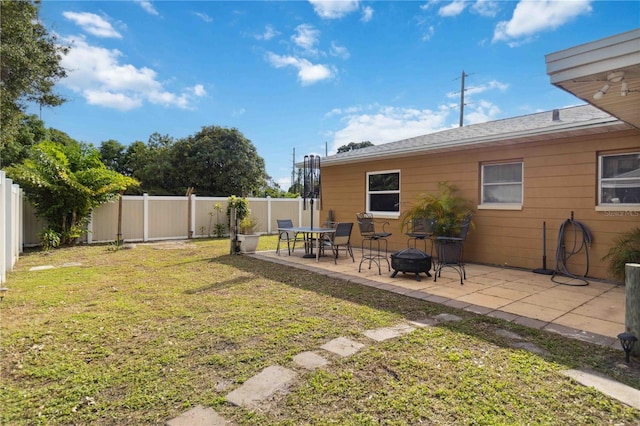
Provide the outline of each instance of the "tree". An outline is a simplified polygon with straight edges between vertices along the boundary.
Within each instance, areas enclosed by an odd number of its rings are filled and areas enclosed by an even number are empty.
[[[135,180],[108,169],[100,160],[99,152],[95,148],[75,142],[67,145],[57,142],[45,141],[36,145],[30,150],[28,158],[21,163],[7,168],[7,174],[23,188],[27,198],[35,208],[37,215],[45,219],[49,227],[48,232],[59,236],[61,244],[71,244],[82,234],[90,213],[93,208],[117,198],[120,193],[129,187],[138,184]]]
[[[35,102],[42,106],[57,106],[63,103],[64,99],[53,92],[54,85],[60,79],[66,77],[66,71],[60,64],[63,55],[68,54],[68,47],[58,45],[56,37],[49,34],[38,18],[38,8],[29,0],[0,0],[0,69],[0,121],[2,125],[2,132],[0,136],[0,148],[15,137],[27,102]]]
[[[172,178],[175,183],[174,191],[184,192],[189,187],[194,187],[197,194],[205,196],[220,196],[237,195],[246,196],[259,193],[260,189],[266,187],[267,176],[263,159],[258,155],[254,145],[235,128],[225,128],[217,126],[206,126],[194,135],[177,141],[171,149]]]
[[[36,115],[23,115],[15,135],[0,146],[0,167],[6,167],[12,164],[21,163],[27,156],[30,148],[40,142],[46,139],[48,134],[47,130],[44,126],[44,122],[39,119]]]
[[[369,147],[374,145],[372,142],[368,141],[364,141],[359,143],[351,142],[338,148],[337,153],[342,153],[352,151],[358,149]]]
[[[101,143],[99,150],[102,161],[106,166],[110,170],[116,171],[123,174],[126,174],[125,157],[126,147],[115,140],[111,139]]]

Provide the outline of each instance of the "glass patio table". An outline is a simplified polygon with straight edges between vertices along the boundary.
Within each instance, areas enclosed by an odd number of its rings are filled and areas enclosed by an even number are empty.
[[[301,227],[293,227],[289,228],[278,228],[278,232],[286,231],[304,234],[305,244],[305,253],[304,258],[316,258],[316,261],[319,262],[320,252],[320,243],[326,234],[333,234],[336,232],[336,228]],[[313,252],[314,244],[314,240],[316,244],[316,253]]]

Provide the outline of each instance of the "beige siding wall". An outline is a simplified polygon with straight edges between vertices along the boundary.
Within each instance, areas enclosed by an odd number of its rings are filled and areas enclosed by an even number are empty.
[[[559,227],[574,212],[575,219],[585,224],[593,234],[593,245],[589,250],[589,276],[607,279],[606,263],[602,260],[616,234],[640,225],[640,211],[631,211],[614,214],[596,210],[597,198],[597,154],[618,150],[640,150],[640,131],[627,131],[606,135],[474,149],[454,153],[421,155],[322,168],[324,215],[330,207],[334,210],[338,221],[355,221],[355,213],[365,209],[365,181],[367,172],[397,169],[401,170],[401,211],[409,207],[419,193],[437,191],[437,182],[448,181],[460,188],[460,195],[478,204],[480,195],[480,166],[486,162],[521,160],[524,164],[524,197],[522,210],[492,210],[478,209],[474,211],[474,226],[465,245],[465,258],[469,261],[534,269],[542,267],[542,223],[547,222],[547,268],[554,269]],[[389,219],[390,249],[397,250],[407,246],[399,220]],[[582,252],[569,263],[571,272],[584,273],[586,260]],[[356,245],[360,241],[354,228]]]

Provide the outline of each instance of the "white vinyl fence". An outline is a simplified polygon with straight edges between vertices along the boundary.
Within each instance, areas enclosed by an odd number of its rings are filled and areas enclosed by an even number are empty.
[[[18,259],[23,247],[22,240],[23,195],[21,188],[10,179],[6,178],[4,171],[0,170],[0,287],[4,287],[3,283],[6,283],[6,273],[12,270]]]
[[[89,243],[103,243],[116,241],[120,233],[120,239],[126,242],[140,242],[160,240],[212,237],[216,235],[216,223],[227,224],[227,197],[165,196],[150,196],[145,194],[141,196],[123,196],[120,201],[102,205],[93,212],[86,236],[83,241]],[[295,226],[310,226],[311,212],[309,205],[304,211],[303,199],[268,198],[248,198],[251,215],[258,220],[257,233],[264,234],[272,234],[277,232],[277,219],[291,219]],[[44,222],[36,217],[28,201],[24,206],[24,246],[34,246],[39,244],[38,232],[45,227]],[[314,226],[324,222],[327,218],[319,219],[318,203],[315,203],[314,216]],[[218,213],[213,206],[219,203],[221,209]]]

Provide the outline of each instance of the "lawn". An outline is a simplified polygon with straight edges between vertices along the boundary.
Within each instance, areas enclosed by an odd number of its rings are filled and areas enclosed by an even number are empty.
[[[520,424],[565,425],[640,424],[640,413],[560,374],[566,368],[590,368],[640,389],[640,369],[638,359],[625,367],[622,352],[368,287],[243,256],[230,256],[228,240],[201,240],[180,244],[138,244],[134,248],[117,250],[112,246],[81,246],[48,252],[26,252],[8,278],[9,291],[1,305],[1,425],[66,425],[161,424],[198,404],[211,408],[238,425],[505,425]],[[292,386],[253,411],[226,403],[225,395],[271,364],[296,369],[300,374]],[[358,353],[346,358],[330,357],[330,365],[314,371],[303,371],[291,361],[300,352],[314,350],[340,335],[368,344]],[[442,313],[453,313],[463,320],[419,328],[409,334],[383,342],[367,341],[362,331],[430,317]],[[544,356],[511,347],[497,330],[513,331],[545,351]],[[262,237],[259,249],[275,249],[276,237]],[[54,265],[51,269],[29,271],[33,266]]]

